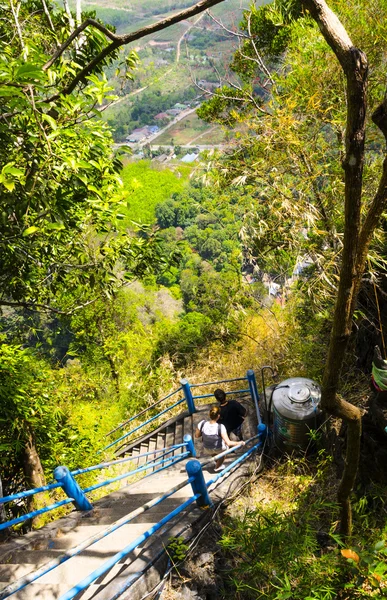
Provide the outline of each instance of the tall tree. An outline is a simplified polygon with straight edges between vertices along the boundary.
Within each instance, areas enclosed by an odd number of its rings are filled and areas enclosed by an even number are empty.
[[[52,10],[52,6],[41,0],[32,0],[10,8],[1,7],[0,76],[0,142],[0,305],[68,312],[91,302],[90,289],[94,288],[96,296],[104,291],[108,293],[125,281],[123,274],[130,279],[159,264],[159,253],[154,232],[143,228],[139,237],[119,226],[120,210],[125,196],[119,174],[122,165],[119,157],[112,150],[112,135],[100,117],[97,107],[109,101],[111,89],[101,69],[118,55],[111,51],[106,60],[101,60],[89,77],[83,78],[78,90],[67,97],[60,96],[56,101],[47,99],[47,94],[57,90],[107,45],[97,28],[83,34],[81,46],[74,46],[49,68],[43,68],[48,58],[69,34],[69,23],[66,13]],[[71,287],[73,303],[61,306],[58,301],[64,297],[58,290]],[[135,68],[137,59],[134,53],[129,53],[125,60],[126,74]]]
[[[367,109],[370,94],[368,58],[352,40],[342,22],[323,0],[276,0],[272,4],[245,12],[242,43],[232,66],[247,84],[235,92],[234,82],[216,92],[213,100],[200,111],[201,116],[234,124],[239,121],[243,112],[250,115],[257,111],[250,97],[261,88],[262,77],[257,77],[258,69],[270,84],[272,102],[261,94],[259,136],[237,150],[226,162],[230,180],[236,183],[251,183],[255,175],[261,194],[257,194],[258,212],[255,231],[262,254],[285,248],[315,252],[315,272],[336,288],[329,348],[323,376],[322,406],[327,412],[340,418],[347,424],[347,445],[345,466],[338,493],[341,510],[341,531],[348,535],[352,528],[350,498],[357,471],[360,450],[361,414],[359,409],[338,395],[342,367],[353,324],[353,318],[370,245],[387,202],[387,163],[385,151],[372,128]],[[381,78],[387,49],[379,44],[375,47],[378,24],[385,16],[387,8],[385,1],[375,3],[371,0],[364,9],[361,31],[356,26],[355,6],[338,2],[335,6],[369,49],[372,62],[372,121],[387,140],[387,99],[382,99]],[[320,42],[311,28],[315,22],[318,26],[326,43],[337,58],[339,69],[329,59],[326,46]],[[286,55],[288,47],[293,58],[297,53],[316,67],[314,73],[303,64],[297,68]],[[367,127],[372,144],[368,148],[370,159],[365,173],[365,136]],[[338,268],[337,276],[329,282],[329,262]],[[278,74],[270,74],[262,57],[271,62]],[[284,157],[285,163],[275,162],[276,152]],[[320,237],[320,255],[316,255],[316,243]],[[318,79],[321,71],[328,71],[325,79]],[[344,173],[344,177],[337,177],[340,165]],[[291,230],[292,217],[296,218],[297,225]],[[303,226],[309,234],[299,236]],[[369,38],[364,37],[365,20]]]
[[[323,0],[306,0],[305,5],[318,25],[322,34],[338,59],[346,80],[347,113],[345,139],[345,153],[343,160],[345,190],[344,195],[345,212],[344,235],[341,268],[328,354],[323,380],[322,407],[330,413],[342,418],[348,425],[346,459],[346,463],[338,494],[338,498],[342,509],[341,529],[344,534],[349,534],[352,528],[350,494],[353,488],[357,471],[360,453],[361,417],[360,410],[337,395],[344,356],[352,328],[352,321],[363,274],[365,269],[368,249],[382,213],[387,204],[387,153],[384,161],[377,191],[362,217],[363,172],[364,168],[368,81],[368,61],[365,53],[354,45],[346,30],[337,16]],[[377,125],[387,141],[387,96],[372,114],[372,120]]]

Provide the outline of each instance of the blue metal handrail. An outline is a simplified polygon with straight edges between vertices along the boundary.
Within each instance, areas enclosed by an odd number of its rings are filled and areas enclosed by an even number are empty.
[[[135,460],[139,460],[141,458],[157,454],[164,453],[168,453],[171,449],[175,450],[179,448],[187,446],[186,442],[181,444],[177,444],[170,448],[165,448],[154,450],[134,456],[127,457],[122,459],[118,459],[104,463],[102,463],[83,469],[79,469],[70,472],[73,476],[84,473],[99,469],[107,468],[114,465]],[[54,486],[58,486],[60,484],[53,484]]]
[[[71,498],[68,498],[45,507],[31,512],[14,519],[8,521],[0,524],[0,531],[23,522],[27,520],[32,519],[47,512],[51,511],[62,506],[69,504],[75,499]]]
[[[122,463],[127,462],[132,462],[140,458],[157,454],[161,454],[161,460],[153,460],[138,468],[88,487],[81,490],[84,494],[106,486],[125,478],[161,465],[163,467],[150,475],[173,465],[187,457],[191,454],[189,441],[166,448],[144,453],[135,457],[130,457],[96,465],[83,469],[75,470],[69,473],[74,476],[98,469],[102,469]],[[66,505],[74,501],[74,497],[70,497],[30,512],[8,521],[0,523],[0,531],[31,519]],[[1,503],[9,502],[31,496],[46,491],[62,487],[61,483],[53,483],[48,485],[4,497],[0,499]],[[177,457],[173,456],[168,457],[167,455],[183,447],[188,447],[189,451],[180,453]]]
[[[171,406],[165,409],[156,415],[152,417],[132,430],[128,432],[99,451],[98,453],[105,451],[109,449],[143,427],[156,420],[162,415],[176,407],[185,401],[184,399],[180,399],[180,400]]]
[[[117,521],[102,531],[92,536],[77,546],[67,551],[64,555],[52,560],[41,567],[38,570],[23,577],[9,585],[0,591],[0,600],[3,600],[16,592],[20,590],[65,562],[71,558],[79,554],[84,550],[88,548],[116,530],[132,521],[138,516],[156,506],[187,485],[192,482],[190,479],[179,484],[165,493],[156,497]]]
[[[154,421],[164,414],[185,401],[187,404],[188,409],[191,414],[196,411],[194,400],[212,397],[212,393],[208,394],[193,396],[190,390],[195,387],[203,387],[211,385],[241,381],[249,381],[249,377],[240,377],[238,378],[226,379],[217,381],[194,384],[189,384],[187,380],[181,380],[181,387],[164,398],[158,401],[151,406],[145,409],[122,424],[118,427],[107,434],[109,435],[136,419],[147,411],[174,395],[176,393],[183,391],[185,398],[180,400],[176,403],[155,415],[109,444],[97,453],[105,451],[115,446],[133,434]],[[250,394],[252,389],[248,388],[247,389],[233,390],[225,392],[226,395],[241,394]]]
[[[31,496],[42,492],[51,490],[60,487],[60,483],[52,483],[45,486],[28,490],[11,495],[0,498],[0,504]]]
[[[233,468],[246,460],[261,445],[260,441],[241,456],[234,461],[219,474],[205,484],[206,491],[196,493],[191,497],[134,540],[128,545],[109,559],[67,592],[60,597],[59,600],[72,600],[75,596],[89,587],[93,582],[112,568],[116,564],[123,559],[148,538],[159,530],[176,516],[182,512],[205,494],[207,495],[208,488],[222,477],[231,472]],[[195,477],[190,477],[178,485],[179,489],[183,488],[189,483],[194,484]],[[218,455],[217,458],[236,451],[241,446],[236,446]],[[258,435],[246,441],[247,443],[260,437],[259,433]]]
[[[71,600],[79,593],[88,587],[97,579],[129,554],[136,548],[153,534],[159,530],[172,519],[182,512],[197,500],[201,494],[197,494],[190,498],[163,518],[156,524],[139,536],[122,550],[116,554],[104,563],[70,590],[61,596],[58,600]],[[185,485],[190,482],[190,480],[186,480]]]
[[[182,390],[181,386],[176,390],[175,390],[166,396],[147,407],[135,415],[124,422],[122,423],[114,429],[107,433],[105,437],[106,437],[112,434],[118,430],[123,428],[126,425],[144,414],[148,411],[152,409],[156,406],[160,404],[171,397]]]
[[[240,394],[250,394],[250,390],[248,389],[243,389],[241,390],[234,390],[226,392],[224,393],[227,395]],[[213,393],[208,393],[210,394],[199,395],[197,396],[193,396],[194,399],[201,399],[206,398],[213,397]]]
[[[111,484],[115,482],[144,471],[159,465],[164,465],[166,461],[173,461],[178,462],[184,458],[190,455],[189,451],[181,454],[177,457],[173,456],[167,458],[163,457],[160,461],[149,462],[145,465],[136,469],[107,480],[103,482],[90,486],[82,491],[85,493],[96,490],[100,488]]]
[[[190,388],[197,387],[203,387],[211,385],[214,385],[222,383],[227,383],[231,382],[247,380],[247,378],[245,377],[238,377],[240,378],[226,379],[217,381],[209,382],[194,384],[190,384]]]
[[[187,380],[181,380],[182,387],[141,412],[108,434],[112,433],[180,391],[184,393],[185,398],[162,411],[105,448],[110,447],[180,404],[185,400],[190,414],[197,411],[193,399],[212,397],[213,393],[194,397],[191,391],[192,387],[202,387],[222,383],[248,380],[249,389],[229,391],[225,394],[241,394],[250,393],[255,403],[258,415],[258,436],[249,439],[246,443],[254,441],[259,437],[259,441],[209,481],[205,483],[200,462],[191,459],[186,466],[189,478],[172,490],[148,503],[116,522],[103,532],[94,536],[43,567],[8,586],[0,592],[0,600],[9,596],[77,554],[87,547],[131,520],[152,506],[161,502],[181,488],[191,483],[194,495],[127,546],[81,582],[66,593],[58,600],[69,600],[83,590],[120,560],[167,523],[195,502],[202,508],[212,506],[208,493],[209,488],[220,479],[227,476],[261,446],[261,437],[265,428],[260,419],[258,404],[259,396],[255,380],[254,372],[250,370],[245,377],[191,385]],[[151,469],[154,471],[144,477],[153,475],[188,457],[196,455],[191,436],[184,436],[184,443],[164,449],[150,451],[139,455],[107,462],[70,472],[67,468],[60,467],[75,485],[74,490],[81,493],[85,498],[84,494],[108,485],[120,480]],[[153,455],[153,459],[140,467],[86,488],[82,490],[73,478],[78,475]],[[72,488],[60,483],[58,478],[58,482],[16,494],[0,499],[0,505],[4,503],[60,487],[66,490],[69,498],[0,525],[0,530],[71,502],[77,505],[77,495],[72,496],[69,492]],[[211,460],[218,459],[240,449],[240,444],[219,454]],[[174,450],[187,447],[187,452],[181,452],[177,457]],[[86,500],[90,508],[93,506]]]

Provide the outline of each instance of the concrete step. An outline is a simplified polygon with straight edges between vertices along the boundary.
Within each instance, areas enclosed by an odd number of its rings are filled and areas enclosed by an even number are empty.
[[[144,442],[139,445],[139,454],[141,455],[147,453],[149,449],[148,445],[149,444]],[[146,456],[139,459],[139,466],[143,466],[147,461],[148,463],[149,457],[146,457]]]
[[[182,530],[187,528],[199,516],[196,514],[184,512],[168,524],[161,530],[152,536],[152,540],[140,553],[136,560],[127,565],[123,565],[121,572],[112,577],[110,572],[108,576],[100,581],[100,588],[98,592],[93,591],[93,595],[88,595],[82,596],[82,600],[87,600],[93,598],[93,600],[110,600],[127,587],[127,591],[121,597],[130,600],[131,596],[131,588],[129,584],[139,573],[148,567],[151,561],[161,554],[166,556],[164,550],[170,537],[178,536]],[[149,585],[145,584],[141,597],[154,586],[149,581]],[[145,578],[147,581],[147,574]]]
[[[133,460],[134,468],[136,469],[139,465],[139,459],[137,458],[139,455],[140,454],[139,447],[136,446],[131,450],[130,455],[132,456]]]
[[[174,443],[175,445],[183,443],[183,420],[181,419],[175,423],[175,434]],[[175,455],[182,453],[183,449],[181,448],[175,452]]]
[[[51,549],[53,550],[24,550],[16,551],[6,557],[6,562],[0,565],[0,569],[3,569],[4,564],[8,565],[17,564],[31,564],[35,565],[40,566],[62,555],[64,551],[60,550]]]
[[[156,436],[149,438],[148,443],[148,451],[156,450],[157,436]],[[157,454],[153,455],[151,455],[148,457],[148,461],[155,461],[157,458]],[[152,469],[155,470],[156,467]]]
[[[97,533],[102,532],[109,526],[129,513],[186,480],[187,476],[185,467],[186,461],[182,461],[173,468],[145,478],[118,490],[96,502],[94,510],[87,513],[79,513],[75,511],[68,516],[42,529],[13,540],[2,552],[3,562],[0,566],[0,577],[3,587],[38,568]],[[67,561],[26,588],[11,596],[11,600],[55,600],[112,556],[123,548],[192,495],[192,488],[189,484],[158,505],[137,517],[135,521],[125,525],[88,548],[79,555]],[[83,592],[78,595],[78,600],[111,600],[124,586],[129,590],[120,596],[120,600],[137,600],[143,596],[132,596],[132,589],[127,582],[145,568],[154,557],[159,555],[172,535],[176,535],[188,526],[191,521],[204,513],[194,508],[176,518],[142,544]],[[200,411],[193,416],[177,419],[128,450],[133,453],[134,469],[137,465],[136,455],[182,442],[184,433],[192,436],[197,423],[208,413],[207,407],[200,407]],[[203,474],[207,481],[214,477],[213,466],[206,466]],[[222,490],[219,485],[212,496],[222,497]],[[151,567],[159,576],[165,570]],[[228,489],[231,480],[226,480],[224,490]],[[225,464],[235,459],[233,454]],[[153,586],[149,585],[144,591],[143,595]]]
[[[168,426],[166,430],[165,447],[170,447],[174,445],[175,433],[175,424]]]
[[[194,440],[193,431],[193,427],[192,423],[193,423],[192,415],[189,415],[185,417],[183,421],[183,435],[190,435]]]
[[[62,585],[58,584],[46,584],[32,583],[25,588],[16,593],[11,596],[12,600],[56,600],[67,591],[68,591],[69,587],[67,584]]]
[[[165,433],[163,432],[161,432],[157,434],[156,443],[156,449],[159,450],[164,449],[165,447]],[[159,459],[162,455],[163,454],[159,453],[158,452],[157,456]],[[156,468],[160,468],[159,466]]]

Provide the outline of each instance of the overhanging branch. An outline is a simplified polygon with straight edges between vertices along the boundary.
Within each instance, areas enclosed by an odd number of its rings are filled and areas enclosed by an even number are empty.
[[[47,102],[55,101],[62,95],[67,95],[71,94],[79,82],[83,81],[104,59],[120,47],[142,38],[148,35],[155,33],[196,15],[224,1],[225,0],[200,0],[197,4],[176,14],[150,25],[128,34],[119,36],[115,35],[100,24],[98,24],[98,29],[113,41],[105,48],[78,73],[70,83],[57,94],[47,99]],[[95,21],[89,19],[76,28],[68,39],[55,54],[51,60],[47,62],[44,68],[49,68],[79,34],[90,25],[97,26]]]

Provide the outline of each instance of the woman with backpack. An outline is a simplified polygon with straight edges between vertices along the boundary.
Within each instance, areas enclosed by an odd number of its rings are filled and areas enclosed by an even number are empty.
[[[207,454],[214,456],[224,451],[229,447],[244,445],[244,442],[236,441],[231,441],[228,436],[225,426],[218,423],[220,416],[220,409],[217,405],[211,408],[209,415],[210,420],[203,420],[199,423],[195,433],[195,438],[200,438],[202,436],[203,446]],[[215,462],[215,471],[221,471],[225,457],[222,457]]]

